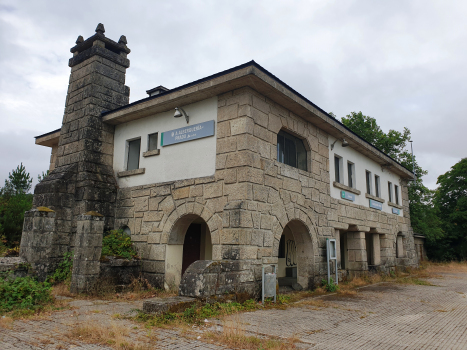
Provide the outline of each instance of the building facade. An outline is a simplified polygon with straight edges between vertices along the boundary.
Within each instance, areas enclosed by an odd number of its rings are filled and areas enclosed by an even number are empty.
[[[141,257],[142,273],[156,286],[180,289],[181,295],[214,294],[231,290],[245,290],[253,294],[259,292],[262,266],[276,265],[280,284],[301,288],[311,288],[327,274],[326,239],[336,239],[338,268],[341,277],[368,273],[373,270],[388,271],[398,266],[418,266],[418,260],[410,218],[407,187],[414,174],[353,133],[335,119],[253,61],[174,89],[159,87],[151,90],[148,98],[128,104],[129,88],[124,85],[129,52],[123,35],[118,43],[106,38],[101,24],[93,36],[85,40],[79,37],[70,60],[71,74],[62,128],[36,138],[36,144],[52,147],[50,175],[35,188],[34,210],[26,214],[21,255],[47,274],[65,251],[75,251],[74,273],[76,289],[82,289],[98,274],[98,250],[100,230],[122,229],[130,235]],[[40,206],[54,210],[47,233],[49,250],[38,258],[36,252],[39,246],[32,237],[41,230],[27,224],[41,217]],[[88,237],[95,225],[96,241]]]

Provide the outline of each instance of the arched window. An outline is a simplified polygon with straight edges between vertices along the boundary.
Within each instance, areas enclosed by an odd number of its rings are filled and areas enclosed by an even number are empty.
[[[282,130],[277,134],[277,160],[280,162],[302,170],[307,170],[307,153],[304,145],[302,140]]]

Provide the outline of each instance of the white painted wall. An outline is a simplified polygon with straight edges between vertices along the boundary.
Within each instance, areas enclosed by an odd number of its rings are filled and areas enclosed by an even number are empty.
[[[365,197],[366,189],[366,169],[372,173],[371,181],[372,189],[372,195],[375,195],[375,175],[380,176],[381,192],[380,198],[385,199],[382,212],[392,213],[392,207],[387,204],[389,200],[388,187],[388,181],[392,182],[393,186],[392,202],[395,202],[394,185],[399,186],[399,205],[402,205],[402,197],[400,181],[400,177],[386,169],[382,170],[381,166],[377,163],[350,147],[342,147],[342,142],[339,140],[335,143],[333,151],[329,145],[330,154],[329,159],[331,195],[331,197],[347,201],[341,198],[341,189],[333,186],[335,179],[334,156],[337,155],[343,158],[343,168],[341,172],[342,179],[341,183],[348,186],[347,162],[349,161],[355,164],[355,184],[354,188],[362,192],[360,195],[355,195],[355,202],[349,202],[369,207],[369,199]],[[336,139],[330,136],[329,139],[330,146]],[[401,210],[399,215],[403,216],[403,210]]]
[[[126,170],[127,141],[141,137],[140,168],[145,168],[145,174],[134,175],[117,179],[119,187],[128,187],[163,182],[194,178],[213,175],[215,171],[216,147],[216,135],[213,136],[163,147],[160,146],[160,133],[188,126],[184,117],[174,118],[174,109],[141,119],[115,126],[114,147],[114,168],[115,174]],[[190,105],[182,106],[189,116],[189,126],[211,120],[217,121],[217,96]],[[147,151],[148,145],[148,134],[159,132],[158,145],[161,154],[155,156],[143,157],[143,152]]]

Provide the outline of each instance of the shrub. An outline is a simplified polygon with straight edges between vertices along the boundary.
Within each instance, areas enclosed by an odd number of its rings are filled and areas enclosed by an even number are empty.
[[[73,252],[66,252],[68,253],[64,253],[62,261],[59,264],[57,268],[51,278],[52,282],[56,283],[64,281],[69,281],[71,278],[73,263],[72,256],[73,258]]]
[[[325,291],[332,292],[336,292],[339,288],[337,284],[336,285],[331,277],[330,279],[330,283],[327,282],[326,279],[322,279],[322,286],[327,290]]]
[[[51,286],[48,282],[39,282],[33,278],[29,277],[19,277],[15,278],[9,273],[0,273],[0,313],[3,313],[20,309],[35,311],[44,307],[48,302],[52,301]]]
[[[130,237],[121,230],[111,230],[103,239],[102,256],[114,256],[120,258],[124,258],[130,260],[134,258],[137,258],[137,254],[133,247]]]

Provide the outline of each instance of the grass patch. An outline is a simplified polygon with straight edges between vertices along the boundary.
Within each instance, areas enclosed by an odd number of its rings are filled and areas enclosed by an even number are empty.
[[[98,344],[108,346],[114,349],[123,350],[148,350],[153,348],[150,344],[151,341],[156,341],[157,337],[149,335],[147,339],[132,333],[127,326],[123,326],[113,322],[108,325],[103,325],[94,320],[85,324],[80,324],[76,325],[64,335],[68,338],[90,344]]]
[[[260,309],[281,308],[286,307],[294,301],[294,299],[288,295],[277,295],[277,303],[273,303],[269,297],[264,304],[259,303],[252,299],[247,300],[243,303],[233,302],[218,302],[210,304],[204,304],[199,302],[182,312],[169,312],[158,315],[150,315],[140,312],[134,319],[140,322],[144,322],[149,327],[162,327],[168,325],[197,324],[204,324],[204,319],[215,318],[219,318],[230,315],[248,311],[252,311]]]
[[[286,339],[258,337],[246,334],[244,325],[241,321],[237,314],[224,319],[221,332],[208,332],[203,336],[215,342],[223,344],[231,348],[250,350],[266,349],[277,350],[281,350],[296,349],[295,343],[298,342],[298,338],[293,337]]]

